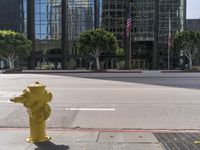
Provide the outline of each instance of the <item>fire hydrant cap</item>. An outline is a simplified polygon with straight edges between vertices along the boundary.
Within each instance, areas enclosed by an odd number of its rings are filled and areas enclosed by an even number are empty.
[[[46,85],[43,85],[43,84],[39,82],[36,82],[28,86],[28,88],[33,88],[42,87],[46,87]]]
[[[32,91],[38,92],[38,94],[44,92],[45,91],[45,87],[47,87],[39,82],[36,82],[28,86],[28,90],[29,89]]]

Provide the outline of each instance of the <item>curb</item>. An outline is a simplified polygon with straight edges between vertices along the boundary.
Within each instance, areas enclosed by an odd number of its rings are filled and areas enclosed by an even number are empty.
[[[88,129],[80,128],[76,129],[70,128],[47,128],[48,131],[64,131],[68,132],[66,131],[83,132],[116,132],[133,133],[200,133],[200,129]],[[0,131],[4,130],[8,131],[11,130],[9,131],[22,130],[29,130],[29,128],[0,128]]]
[[[5,74],[31,74],[29,73],[38,74],[42,74],[47,73],[51,74],[53,73],[57,74],[62,73],[70,73],[68,74],[73,73],[143,73],[143,71],[139,70],[132,71],[126,70],[109,70],[101,71],[85,70],[81,71],[83,70],[21,70],[23,71],[13,72],[9,72],[1,71],[0,73]]]

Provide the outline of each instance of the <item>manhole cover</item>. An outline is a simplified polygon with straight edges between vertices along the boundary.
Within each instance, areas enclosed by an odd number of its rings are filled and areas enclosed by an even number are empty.
[[[161,142],[166,149],[167,150],[200,150],[200,133],[154,133],[155,137],[157,138],[159,142]]]

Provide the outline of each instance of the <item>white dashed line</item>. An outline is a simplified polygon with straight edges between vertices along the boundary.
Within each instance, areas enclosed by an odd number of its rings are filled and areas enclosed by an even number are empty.
[[[0,97],[4,98],[8,98],[22,94],[22,92],[14,91],[15,92],[11,91],[0,91]]]
[[[113,108],[65,108],[65,110],[72,111],[78,111],[76,110],[81,111],[114,111],[117,109]]]
[[[13,103],[10,101],[0,101],[0,103]]]

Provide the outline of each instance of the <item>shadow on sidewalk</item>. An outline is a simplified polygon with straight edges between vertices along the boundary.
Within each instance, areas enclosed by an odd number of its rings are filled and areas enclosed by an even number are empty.
[[[38,143],[33,143],[38,147],[36,148],[34,149],[36,150],[68,150],[71,148],[69,146],[63,145],[57,145],[50,141],[46,141],[48,142]]]

